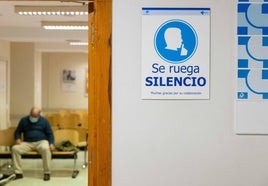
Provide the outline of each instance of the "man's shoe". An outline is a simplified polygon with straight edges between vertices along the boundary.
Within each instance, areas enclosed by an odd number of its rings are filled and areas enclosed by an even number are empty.
[[[23,174],[16,174],[15,176],[15,180],[20,179],[24,178],[23,177]]]
[[[49,181],[50,179],[50,174],[44,174],[44,179],[43,177],[44,181]]]

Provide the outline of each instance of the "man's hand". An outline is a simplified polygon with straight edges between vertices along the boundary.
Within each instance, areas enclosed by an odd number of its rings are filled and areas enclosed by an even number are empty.
[[[14,142],[17,144],[21,144],[21,139],[18,139]]]
[[[50,144],[50,150],[53,151],[55,150],[55,146],[52,144]]]

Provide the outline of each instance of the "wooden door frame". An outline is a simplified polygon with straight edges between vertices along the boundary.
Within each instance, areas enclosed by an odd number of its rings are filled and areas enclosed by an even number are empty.
[[[111,38],[112,22],[111,18],[112,8],[112,0],[94,0],[94,14],[89,16],[89,34],[88,38],[89,42],[89,103],[89,160],[89,170],[88,174],[90,186],[111,186],[111,144]]]

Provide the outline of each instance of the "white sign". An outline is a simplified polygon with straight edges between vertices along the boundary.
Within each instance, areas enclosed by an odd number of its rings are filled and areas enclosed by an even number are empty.
[[[142,76],[141,80],[142,90],[142,99],[209,99],[210,81],[209,76],[210,68],[210,8],[142,8]]]

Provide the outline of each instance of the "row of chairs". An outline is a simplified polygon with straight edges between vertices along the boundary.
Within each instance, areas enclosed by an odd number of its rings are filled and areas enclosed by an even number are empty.
[[[48,120],[50,123],[53,130],[68,129],[70,129],[78,131],[79,135],[79,141],[78,146],[79,148],[84,150],[84,152],[85,162],[86,162],[88,146],[88,111],[86,110],[75,110],[75,111],[64,109],[62,109],[57,112],[53,113],[49,113],[45,114],[45,116]],[[83,166],[85,167],[88,165],[86,164]]]
[[[85,141],[86,134],[88,129],[88,115],[87,111],[82,112],[82,110],[80,113],[76,112],[66,112],[68,111],[63,112],[63,110],[58,111],[60,112],[45,114],[45,116],[48,120],[50,123],[52,128],[55,129],[75,129],[79,132],[80,136],[80,141]]]
[[[49,113],[45,114],[45,116],[49,121],[52,127],[57,128],[61,127],[62,128],[88,128],[88,114],[87,110],[77,110],[73,111],[67,110],[60,110],[57,112],[53,113]]]

